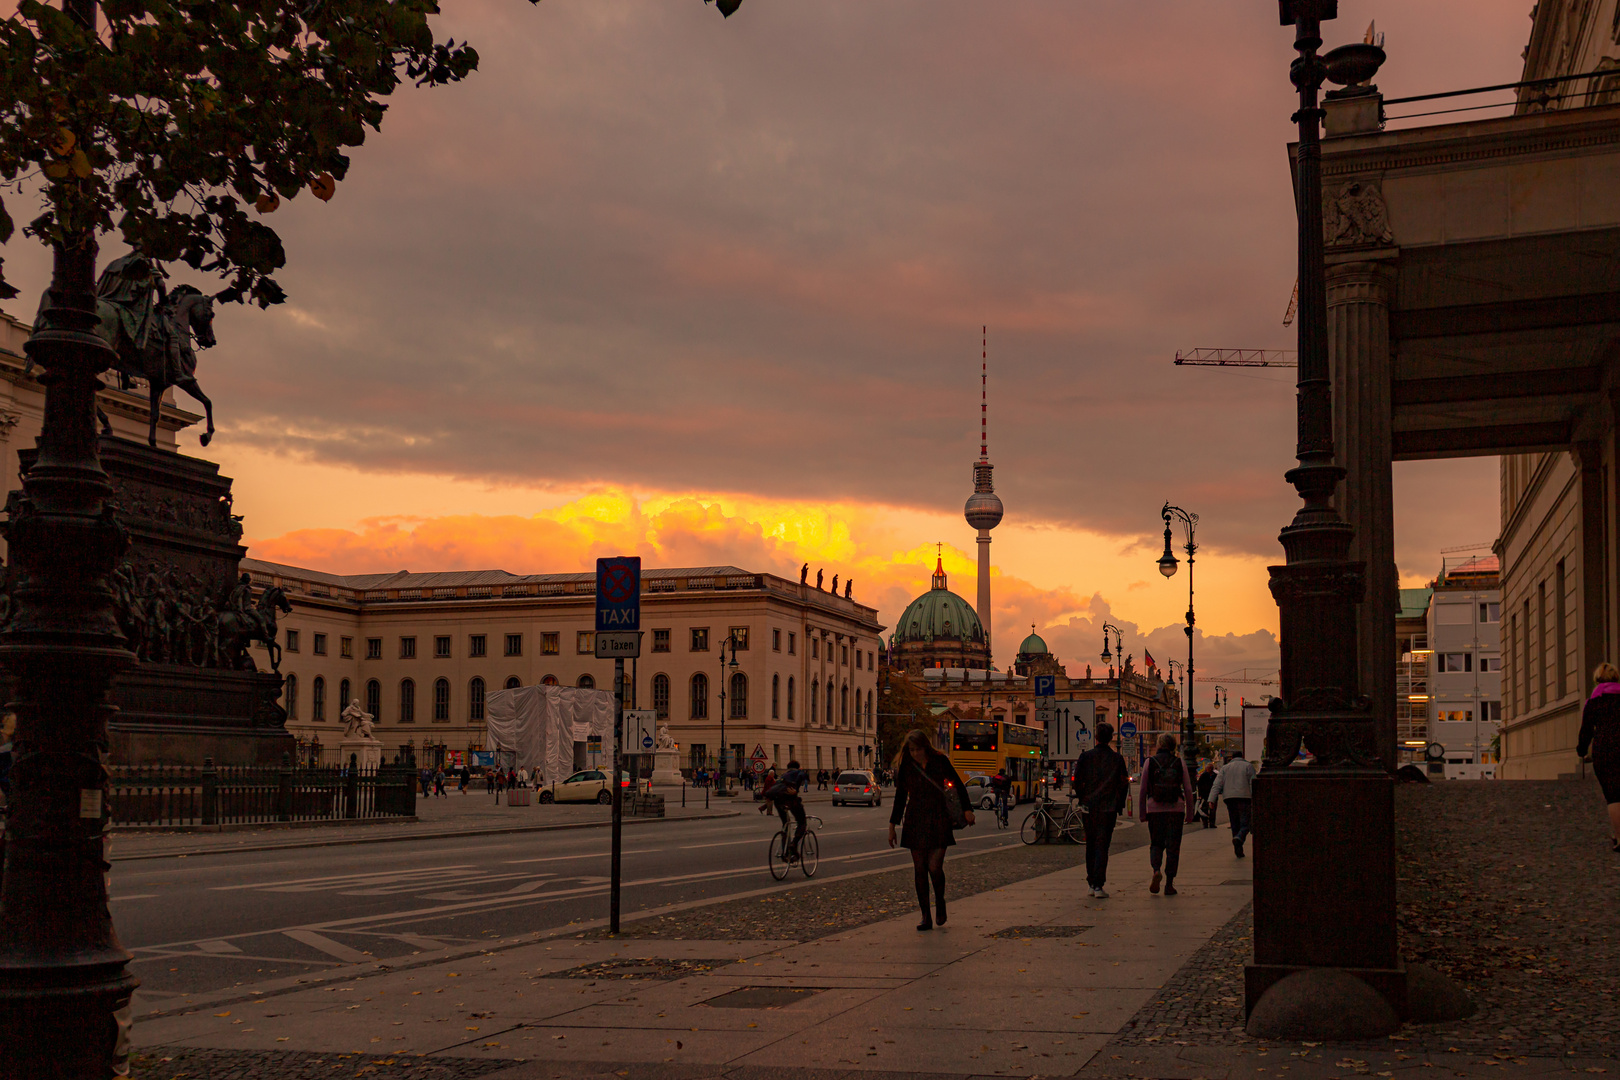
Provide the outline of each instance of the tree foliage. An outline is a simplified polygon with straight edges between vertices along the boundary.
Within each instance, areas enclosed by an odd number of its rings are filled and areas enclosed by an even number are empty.
[[[345,148],[362,145],[368,130],[379,131],[388,97],[405,79],[421,87],[455,82],[475,71],[479,57],[467,43],[435,40],[428,18],[440,10],[434,0],[98,0],[63,0],[63,8],[22,0],[13,17],[0,23],[0,181],[15,195],[40,184],[43,206],[23,231],[57,247],[117,228],[126,242],[158,262],[178,261],[229,280],[222,298],[268,306],[286,297],[271,275],[286,262],[280,238],[264,218],[305,191],[331,199],[350,164]],[[0,243],[10,239],[14,222],[0,201]]]
[[[909,681],[902,670],[892,670],[880,675],[879,686],[887,686],[887,693],[881,696],[878,708],[877,735],[877,763],[886,768],[899,752],[905,736],[914,728],[921,727],[932,733],[934,725],[929,701],[920,689]]]

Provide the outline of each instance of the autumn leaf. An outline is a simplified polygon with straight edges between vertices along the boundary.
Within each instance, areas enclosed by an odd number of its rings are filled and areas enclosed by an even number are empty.
[[[336,183],[330,173],[324,173],[310,182],[309,188],[314,195],[323,201],[329,201],[335,195]]]
[[[259,196],[255,201],[255,208],[262,214],[272,213],[279,208],[280,198],[273,193],[267,192]]]

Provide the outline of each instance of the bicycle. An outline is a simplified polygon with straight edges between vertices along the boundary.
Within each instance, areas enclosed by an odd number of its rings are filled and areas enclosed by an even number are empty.
[[[1060,819],[1054,809],[1057,805],[1054,800],[1043,797],[1037,800],[1034,810],[1026,818],[1020,832],[1022,842],[1027,845],[1059,839],[1069,843],[1078,843],[1084,833],[1084,820],[1082,811],[1077,800],[1071,798],[1067,810]]]
[[[785,878],[796,863],[807,878],[813,877],[818,865],[818,844],[816,835],[811,826],[812,821],[818,827],[824,823],[819,817],[807,816],[804,828],[799,840],[797,856],[790,855],[790,829],[795,823],[791,817],[773,834],[768,847],[768,865],[773,878],[779,882]]]
[[[1012,801],[1010,793],[999,796],[996,801],[994,810],[998,829],[1005,829],[1009,827],[1009,812]]]

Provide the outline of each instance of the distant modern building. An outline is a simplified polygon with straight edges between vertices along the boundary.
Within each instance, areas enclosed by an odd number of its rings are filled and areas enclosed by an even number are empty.
[[[1470,558],[1453,567],[1444,567],[1433,585],[1426,620],[1428,648],[1428,739],[1444,748],[1444,776],[1449,779],[1482,779],[1496,776],[1498,757],[1496,738],[1502,719],[1502,670],[1500,561],[1495,555]]]
[[[1422,762],[1428,745],[1429,677],[1430,657],[1428,619],[1432,587],[1400,589],[1400,605],[1396,628],[1397,657],[1395,710],[1398,760],[1401,764]]]

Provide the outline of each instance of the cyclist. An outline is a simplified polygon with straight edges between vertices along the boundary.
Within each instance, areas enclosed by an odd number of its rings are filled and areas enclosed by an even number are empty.
[[[798,861],[800,839],[807,826],[806,815],[800,793],[810,782],[809,773],[799,767],[797,760],[790,760],[786,769],[779,779],[762,793],[761,814],[768,813],[774,806],[785,830],[790,812],[795,822],[795,829],[788,845],[787,856],[790,863]]]
[[[995,799],[995,812],[1001,827],[1006,827],[1012,780],[1005,773],[1004,768],[1000,768],[990,781],[990,787]]]

